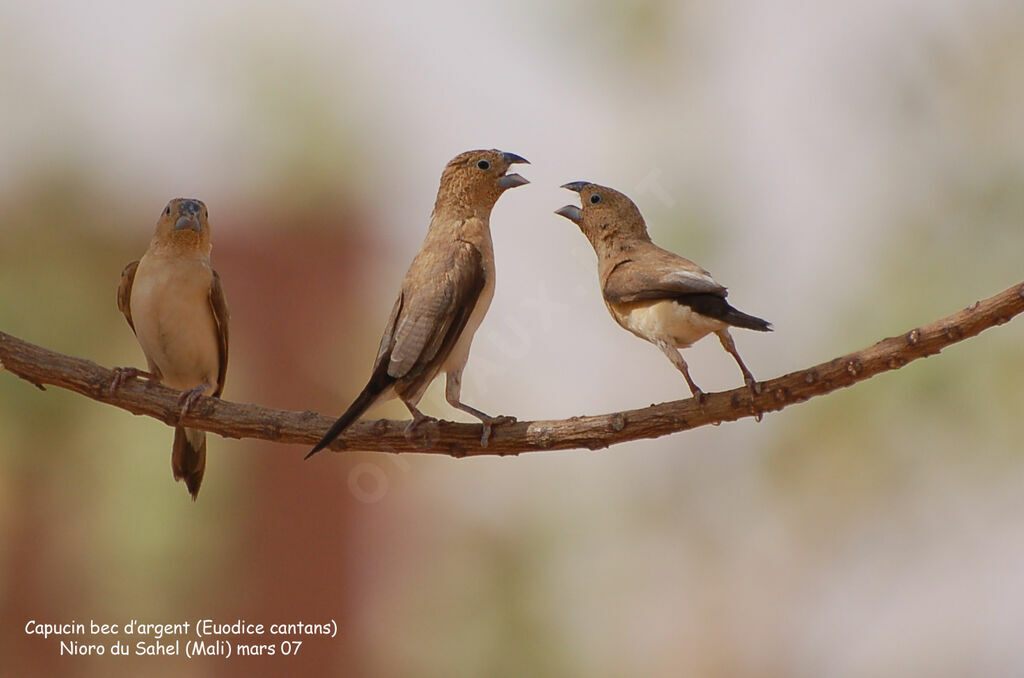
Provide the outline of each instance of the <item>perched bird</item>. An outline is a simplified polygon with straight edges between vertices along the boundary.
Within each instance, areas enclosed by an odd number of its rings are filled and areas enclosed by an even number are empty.
[[[683,375],[694,397],[701,396],[702,392],[689,375],[687,365],[677,349],[688,347],[713,331],[724,348],[737,362],[749,387],[753,388],[755,380],[739,355],[728,328],[732,326],[762,331],[771,331],[769,322],[734,309],[726,300],[727,290],[711,277],[710,273],[691,261],[661,248],[652,243],[639,209],[627,196],[610,188],[578,180],[562,187],[580,193],[582,208],[568,204],[555,212],[576,223],[592,245],[598,258],[598,272],[604,301],[610,313],[619,325],[660,348]]]
[[[141,375],[183,391],[179,401],[183,417],[202,394],[219,398],[224,386],[228,357],[228,309],[220,278],[210,265],[211,242],[207,207],[199,200],[178,198],[169,202],[160,217],[148,249],[141,259],[127,265],[122,273],[116,301],[137,337],[148,362],[148,373],[130,368],[119,369],[111,388],[116,389],[124,379]],[[180,427],[175,428],[171,462],[174,478],[184,481],[194,501],[202,483],[206,462],[206,432]]]
[[[504,191],[529,182],[518,174],[507,174],[512,164],[529,162],[517,155],[496,150],[481,150],[464,152],[449,162],[443,171],[426,238],[406,274],[384,331],[370,379],[360,394],[305,458],[325,448],[374,403],[398,396],[414,417],[405,430],[408,437],[421,422],[432,419],[419,411],[416,406],[428,386],[440,372],[446,373],[445,399],[453,406],[478,418],[484,423],[481,444],[486,446],[493,425],[512,420],[508,417],[493,417],[461,402],[461,376],[469,355],[472,339],[491,303],[495,282],[494,256],[489,224],[491,210]]]

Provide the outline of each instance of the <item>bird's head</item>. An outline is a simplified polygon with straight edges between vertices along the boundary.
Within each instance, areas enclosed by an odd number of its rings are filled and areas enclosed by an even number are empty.
[[[486,150],[467,151],[458,155],[449,162],[442,173],[435,211],[450,209],[490,210],[502,193],[508,189],[530,183],[517,173],[508,173],[513,164],[530,164],[527,160],[515,154],[492,149]]]
[[[643,217],[634,202],[625,195],[613,189],[585,181],[574,181],[561,187],[579,193],[582,207],[567,205],[554,212],[576,223],[593,245],[611,244],[621,240],[632,239],[650,240]]]
[[[182,198],[171,199],[163,210],[158,221],[155,237],[162,242],[182,247],[193,247],[208,244],[210,237],[210,229],[208,221],[208,210],[201,200]]]

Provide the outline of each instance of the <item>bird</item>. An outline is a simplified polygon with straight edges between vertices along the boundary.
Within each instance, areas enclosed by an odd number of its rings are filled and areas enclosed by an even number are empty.
[[[352,403],[307,455],[307,459],[328,446],[372,405],[398,396],[413,416],[404,433],[411,438],[419,424],[432,420],[416,407],[423,394],[436,375],[446,373],[445,398],[450,405],[482,420],[481,446],[486,446],[493,426],[515,420],[510,417],[493,417],[461,401],[461,380],[474,335],[490,305],[495,289],[494,255],[489,223],[492,207],[506,190],[530,183],[518,173],[508,173],[511,165],[529,163],[519,155],[492,149],[462,152],[450,161],[443,170],[426,237],[407,271],[383,333],[369,381]]]
[[[136,336],[147,360],[148,372],[132,368],[117,368],[111,390],[118,388],[126,379],[143,376],[184,392],[179,399],[180,416],[184,417],[202,395],[219,397],[223,391],[228,361],[229,312],[220,276],[210,265],[211,238],[207,206],[199,199],[175,198],[167,204],[160,216],[148,248],[140,260],[129,263],[123,270],[117,292],[117,304]],[[175,426],[171,463],[174,480],[183,480],[193,501],[197,498],[206,467],[206,435],[204,431]]]
[[[725,350],[734,358],[743,374],[745,384],[753,391],[756,381],[738,353],[729,328],[737,327],[760,331],[772,331],[770,322],[737,310],[726,301],[727,289],[712,278],[710,273],[690,260],[655,245],[649,236],[645,221],[635,203],[620,191],[586,181],[573,181],[561,187],[579,193],[582,207],[567,205],[554,212],[576,223],[592,245],[598,260],[598,273],[604,302],[612,318],[623,328],[658,347],[683,375],[693,397],[703,400],[703,393],[690,376],[687,364],[678,349],[687,348],[710,333],[716,334]]]

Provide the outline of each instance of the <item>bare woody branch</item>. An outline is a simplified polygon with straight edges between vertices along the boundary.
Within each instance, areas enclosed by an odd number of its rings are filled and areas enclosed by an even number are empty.
[[[596,449],[633,440],[658,437],[718,422],[731,421],[775,411],[900,368],[914,360],[933,355],[952,344],[968,339],[991,327],[1005,323],[1024,310],[1024,282],[947,317],[880,341],[865,349],[814,366],[757,384],[755,395],[744,386],[729,391],[708,394],[702,404],[692,398],[653,405],[647,408],[563,420],[518,422],[495,427],[487,448],[480,447],[481,425],[443,422],[428,430],[428,436],[409,441],[403,434],[406,422],[383,420],[357,422],[330,447],[335,450],[360,450],[390,452],[417,452],[456,456],[505,455],[534,451],[580,448]],[[179,421],[178,391],[142,380],[132,380],[111,392],[112,371],[86,360],[57,353],[0,332],[0,366],[39,387],[54,385],[137,414],[149,415],[169,425],[181,424],[232,438],[253,438],[311,446],[318,441],[334,419],[314,412],[286,411],[204,397]]]

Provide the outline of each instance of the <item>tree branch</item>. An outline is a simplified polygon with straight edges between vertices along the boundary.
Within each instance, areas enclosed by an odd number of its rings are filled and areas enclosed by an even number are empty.
[[[553,421],[518,422],[495,427],[487,448],[480,447],[481,425],[441,421],[428,439],[407,440],[403,433],[406,422],[383,420],[357,422],[330,447],[335,450],[350,449],[391,452],[419,452],[456,456],[505,455],[531,451],[583,448],[597,449],[632,440],[657,437],[706,425],[771,412],[902,367],[914,360],[938,353],[945,347],[974,336],[993,326],[1004,324],[1024,310],[1024,282],[957,313],[833,360],[757,384],[755,394],[745,387],[707,395],[702,405],[691,399],[663,403],[640,409]],[[335,419],[312,412],[286,411],[204,397],[179,421],[178,391],[143,380],[130,380],[113,393],[109,389],[114,373],[90,361],[57,353],[0,332],[0,366],[43,389],[48,383],[137,414],[149,415],[171,426],[180,424],[232,438],[256,438],[279,442],[314,445]]]

